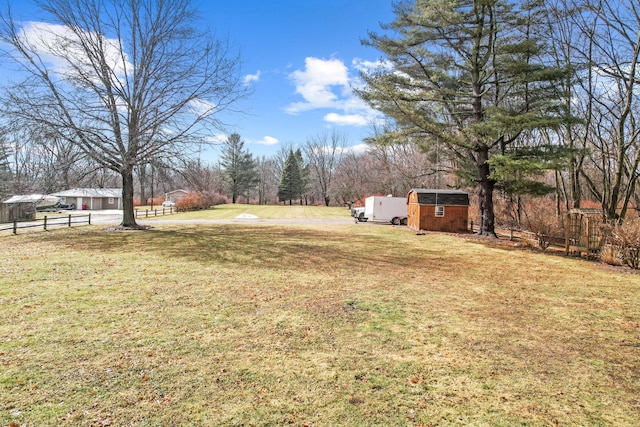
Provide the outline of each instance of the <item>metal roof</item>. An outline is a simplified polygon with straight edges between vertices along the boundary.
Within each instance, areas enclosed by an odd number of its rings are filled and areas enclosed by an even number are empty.
[[[32,194],[28,195],[15,195],[2,202],[7,204],[18,203],[29,203],[50,202],[54,203],[59,200],[59,197],[50,196],[42,194]]]
[[[461,190],[451,189],[429,189],[419,188],[415,188],[410,191],[413,192],[419,193],[446,194],[469,194],[466,192]]]
[[[468,193],[460,190],[425,189],[412,189],[411,192],[417,193],[418,204],[423,205],[438,205],[461,206],[469,206],[469,198]]]
[[[71,197],[94,198],[122,198],[122,189],[116,188],[75,188],[67,190],[53,193],[53,195],[60,197]]]

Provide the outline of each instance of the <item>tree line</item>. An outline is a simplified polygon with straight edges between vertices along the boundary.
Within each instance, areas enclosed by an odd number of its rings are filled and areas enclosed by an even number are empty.
[[[73,31],[30,40],[8,12],[3,14],[0,38],[8,47],[3,53],[26,71],[27,79],[2,90],[0,101],[3,116],[0,146],[0,192],[46,192],[71,185],[124,186],[126,199],[123,225],[136,225],[131,211],[134,191],[142,198],[178,187],[219,192],[232,199],[262,203],[348,204],[370,194],[404,195],[411,187],[466,188],[476,195],[481,233],[495,236],[495,204],[509,204],[517,222],[527,201],[542,197],[555,202],[557,214],[592,199],[601,206],[608,221],[621,221],[640,204],[637,186],[640,164],[637,84],[640,53],[640,13],[634,0],[607,2],[600,0],[408,0],[394,3],[394,20],[367,34],[361,41],[382,54],[378,68],[361,72],[363,84],[353,89],[364,102],[384,114],[387,122],[374,125],[365,152],[348,151],[348,138],[341,133],[322,134],[283,148],[275,156],[253,158],[238,134],[231,134],[223,145],[220,163],[213,165],[198,160],[198,148],[215,129],[222,129],[218,114],[248,94],[238,74],[239,59],[224,40],[214,40],[196,30],[197,15],[188,0],[148,2],[116,0],[55,0],[36,3],[56,21]],[[45,54],[60,57],[64,65],[47,63]]]
[[[450,161],[463,165],[455,172],[478,187],[481,233],[494,236],[494,195],[496,191],[513,199],[554,193],[565,209],[579,207],[584,199],[592,199],[601,204],[606,218],[614,221],[625,217],[632,201],[638,202],[638,128],[636,124],[640,106],[637,99],[638,63],[640,48],[640,14],[635,1],[565,0],[533,0],[517,1],[473,0],[436,1],[399,2],[395,7],[395,20],[370,35],[364,42],[383,53],[384,62],[375,72],[362,74],[366,84],[358,91],[364,100],[390,118],[388,128],[376,138],[377,142],[409,140],[426,149],[436,144],[442,145]],[[554,181],[545,184],[543,177],[554,174]]]
[[[404,195],[413,187],[433,187],[448,179],[433,162],[430,154],[419,150],[414,144],[387,145],[370,145],[366,151],[358,152],[350,148],[348,134],[336,131],[313,135],[298,145],[286,144],[271,156],[255,156],[248,150],[242,137],[235,132],[219,145],[219,160],[208,162],[198,158],[190,159],[179,164],[164,162],[160,159],[140,165],[134,169],[136,199],[141,203],[148,203],[151,197],[160,197],[165,193],[181,188],[197,192],[215,193],[226,197],[231,203],[341,205],[349,205],[371,194],[385,194]],[[6,171],[3,180],[3,195],[37,193],[50,193],[74,187],[119,187],[119,176],[93,163],[90,158],[79,156],[69,168],[64,168],[62,163],[46,161],[38,156],[34,146],[13,153],[31,153],[28,157],[15,156],[0,169]],[[29,140],[33,145],[39,142]],[[12,165],[20,165],[16,170]]]

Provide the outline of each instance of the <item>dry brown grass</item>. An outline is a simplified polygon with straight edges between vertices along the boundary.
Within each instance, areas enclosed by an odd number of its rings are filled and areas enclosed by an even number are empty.
[[[96,226],[11,237],[3,239],[0,296],[0,425],[299,425],[320,426],[421,425],[598,425],[635,426],[640,414],[640,276],[607,270],[601,264],[486,245],[482,242],[437,234],[418,236],[403,227],[351,225],[327,227],[226,225],[162,226],[143,232],[103,232]]]

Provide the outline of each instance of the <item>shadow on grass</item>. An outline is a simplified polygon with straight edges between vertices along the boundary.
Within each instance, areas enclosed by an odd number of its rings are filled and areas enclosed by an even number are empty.
[[[275,226],[261,227],[238,225],[198,225],[179,228],[158,228],[145,231],[101,232],[80,232],[72,238],[61,234],[46,236],[48,240],[75,250],[84,250],[94,254],[111,252],[128,253],[138,257],[153,253],[168,260],[179,258],[206,264],[227,264],[254,265],[264,268],[289,269],[293,270],[327,268],[352,268],[361,269],[364,265],[382,269],[391,264],[396,268],[415,268],[415,258],[408,256],[401,243],[382,236],[352,233],[345,230],[338,231],[291,228]]]

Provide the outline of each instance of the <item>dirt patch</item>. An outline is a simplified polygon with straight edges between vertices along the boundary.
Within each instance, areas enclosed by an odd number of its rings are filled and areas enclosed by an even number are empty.
[[[107,227],[102,230],[106,231],[142,231],[151,229],[154,227],[147,225],[140,225],[138,224],[134,226],[127,226],[119,225],[115,226]]]

